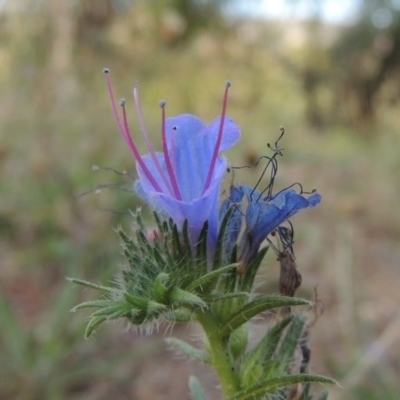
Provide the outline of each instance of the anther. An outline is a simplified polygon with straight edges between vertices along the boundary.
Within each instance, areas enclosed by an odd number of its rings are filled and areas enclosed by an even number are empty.
[[[159,102],[159,106],[160,108],[164,108],[166,104],[166,101],[164,100],[160,100]]]
[[[103,73],[108,74],[110,72],[109,68],[103,68]]]
[[[231,83],[228,79],[225,83],[225,87],[228,88],[231,86]]]
[[[121,98],[119,102],[120,106],[123,107],[124,107],[126,103],[126,99],[125,98]]]

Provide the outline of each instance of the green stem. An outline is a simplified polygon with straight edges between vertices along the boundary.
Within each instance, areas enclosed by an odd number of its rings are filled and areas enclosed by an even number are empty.
[[[202,326],[207,337],[210,347],[212,353],[213,365],[216,370],[220,381],[223,394],[226,399],[236,394],[240,390],[238,381],[235,375],[233,366],[230,359],[227,341],[222,338],[218,335],[219,326],[212,313],[208,310],[198,311],[196,316],[198,321]]]

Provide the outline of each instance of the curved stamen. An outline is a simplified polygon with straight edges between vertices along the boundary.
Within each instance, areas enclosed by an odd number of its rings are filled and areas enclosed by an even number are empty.
[[[178,200],[182,200],[182,198],[177,181],[171,161],[167,146],[165,120],[165,101],[161,101],[160,106],[162,110],[162,142],[165,160],[167,169],[170,179],[174,192],[175,196]]]
[[[161,192],[161,189],[144,162],[137,148],[132,139],[128,126],[126,119],[125,106],[124,108],[125,101],[122,101],[121,104],[123,106],[124,124],[122,122],[118,112],[112,87],[111,82],[109,75],[109,69],[106,68],[102,71],[105,73],[108,90],[110,97],[114,114],[116,120],[120,130],[125,140],[133,154],[136,160],[141,167],[145,175],[156,191]]]
[[[208,175],[203,189],[202,196],[208,188],[211,182],[215,166],[219,152],[220,146],[222,140],[223,130],[225,119],[227,104],[228,90],[231,84],[228,80],[225,85],[225,89],[221,119],[218,135],[217,141],[215,146],[208,173]]]
[[[138,87],[138,83],[136,82],[134,87],[133,92],[135,107],[139,122],[142,134],[145,140],[151,157],[159,173],[161,178],[166,186],[170,194],[172,194],[173,190],[170,183],[167,178],[162,168],[155,152],[152,144],[144,124],[144,119],[141,110],[139,99]]]

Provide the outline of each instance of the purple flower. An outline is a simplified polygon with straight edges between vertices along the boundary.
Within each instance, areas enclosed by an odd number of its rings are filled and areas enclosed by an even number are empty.
[[[135,189],[143,200],[164,216],[171,217],[180,228],[187,218],[191,243],[195,245],[205,222],[208,221],[208,247],[212,254],[215,247],[218,233],[218,200],[221,182],[227,168],[227,159],[220,157],[219,153],[231,147],[240,139],[240,129],[232,120],[225,116],[229,83],[225,91],[222,115],[207,126],[196,116],[185,114],[170,118],[165,118],[165,102],[160,102],[162,110],[162,152],[155,152],[144,125],[138,97],[138,86],[134,87],[135,106],[142,132],[150,154],[140,155],[130,133],[125,110],[125,100],[121,101],[123,116],[121,121],[114,98],[108,71],[104,70],[115,116],[121,132],[135,158],[139,179],[135,183]]]
[[[249,202],[246,212],[245,218],[246,222],[246,228],[241,240],[239,247],[239,259],[242,265],[239,268],[240,272],[244,273],[248,266],[256,257],[260,246],[263,240],[275,229],[281,224],[299,211],[306,208],[316,206],[321,200],[321,195],[317,193],[313,193],[307,198],[302,194],[297,193],[294,189],[290,188],[285,189],[275,195],[271,195],[263,199],[260,191],[245,186],[240,186],[246,195]]]

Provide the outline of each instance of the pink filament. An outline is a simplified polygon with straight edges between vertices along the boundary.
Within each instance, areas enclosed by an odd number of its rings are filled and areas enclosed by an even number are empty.
[[[182,200],[182,197],[179,189],[174,171],[169,154],[168,150],[166,137],[165,110],[165,103],[163,103],[161,109],[162,107],[162,142],[164,154],[164,156],[167,168],[168,173],[172,184],[175,196],[178,200]]]
[[[111,81],[108,70],[105,70],[106,80],[109,93],[111,101],[114,114],[115,117],[120,130],[125,140],[133,154],[135,158],[141,167],[145,175],[156,191],[160,192],[162,191],[160,187],[154,178],[144,162],[138,150],[131,137],[127,122],[126,117],[125,107],[123,107],[123,111],[124,125],[122,122],[119,115],[112,88]]]
[[[205,191],[209,188],[212,178],[219,151],[222,139],[226,112],[227,104],[228,90],[230,86],[229,81],[226,84],[224,95],[222,111],[221,118],[218,135],[217,141],[214,150],[209,169],[208,174],[203,190],[202,195],[204,195]]]
[[[141,129],[142,134],[146,142],[149,152],[158,171],[163,181],[172,196],[173,191],[172,187],[165,174],[160,164],[151,142],[148,134],[144,124],[144,121],[140,106],[138,88],[138,84],[136,83],[133,90],[134,100],[136,111]]]

